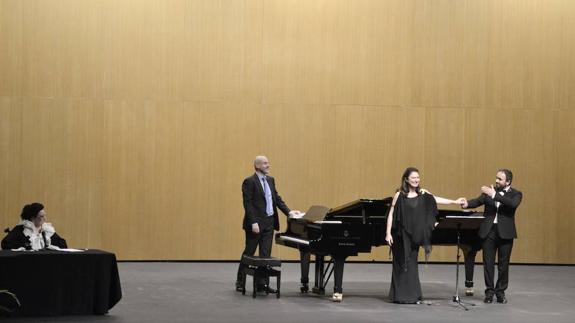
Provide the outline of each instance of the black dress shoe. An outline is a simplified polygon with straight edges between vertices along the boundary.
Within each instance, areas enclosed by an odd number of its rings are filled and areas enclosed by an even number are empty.
[[[308,283],[302,283],[300,287],[300,292],[303,293],[308,293],[309,291],[309,287]]]
[[[507,300],[505,296],[497,296],[497,303],[506,304],[507,302]]]
[[[491,304],[493,301],[493,295],[486,295],[484,299],[484,303]]]
[[[236,291],[241,292],[243,292],[245,289],[245,283],[240,281],[236,281],[235,287],[236,285]]]

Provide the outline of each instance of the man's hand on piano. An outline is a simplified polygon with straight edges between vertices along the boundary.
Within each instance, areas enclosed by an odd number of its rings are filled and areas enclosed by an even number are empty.
[[[259,234],[260,232],[259,226],[258,223],[253,223],[252,226],[252,232],[256,234]]]
[[[389,246],[392,246],[393,242],[393,239],[391,234],[386,234],[386,235],[385,239]]]
[[[289,212],[289,217],[292,218],[297,218],[295,219],[300,218],[304,216],[302,215],[306,214],[301,212],[302,211],[297,210],[293,210]]]

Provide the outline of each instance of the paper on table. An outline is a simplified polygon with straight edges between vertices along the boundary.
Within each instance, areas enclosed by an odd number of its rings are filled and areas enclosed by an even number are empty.
[[[60,248],[56,246],[51,245],[46,248],[46,249],[59,251],[70,252],[82,252],[86,250],[88,249],[82,249],[64,248]],[[15,249],[11,249],[11,251],[28,251],[32,252],[37,251],[39,250],[28,250],[24,248],[26,247],[22,247]]]
[[[51,245],[47,247],[47,249],[60,251],[69,252],[81,252],[85,251],[85,249],[81,249],[67,248],[60,248],[56,246],[52,245]]]

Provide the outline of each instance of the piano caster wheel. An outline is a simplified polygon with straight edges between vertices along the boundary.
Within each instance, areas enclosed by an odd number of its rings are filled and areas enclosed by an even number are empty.
[[[323,288],[314,287],[312,290],[313,293],[316,294],[321,295],[325,295],[325,289]]]
[[[309,288],[308,284],[302,284],[300,288],[300,292],[303,293],[307,293],[309,292]]]

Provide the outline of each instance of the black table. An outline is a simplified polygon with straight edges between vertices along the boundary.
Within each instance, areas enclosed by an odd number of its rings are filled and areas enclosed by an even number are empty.
[[[122,296],[116,258],[113,253],[97,250],[88,250],[81,252],[68,252],[47,250],[37,251],[14,251],[0,250],[0,290],[8,290],[16,295],[22,305],[12,316],[39,316],[105,314],[120,300]]]

